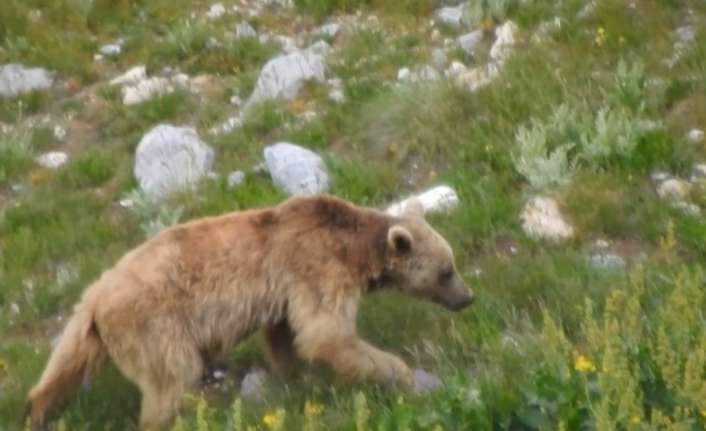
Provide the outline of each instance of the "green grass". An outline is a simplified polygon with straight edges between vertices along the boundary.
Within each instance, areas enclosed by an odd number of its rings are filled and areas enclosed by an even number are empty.
[[[438,2],[427,0],[391,2],[360,0],[295,1],[295,9],[266,8],[256,19],[240,12],[211,22],[202,15],[213,2],[154,0],[61,0],[53,2],[9,0],[0,9],[0,64],[15,62],[52,69],[66,86],[0,101],[0,121],[13,127],[0,140],[0,430],[20,430],[26,393],[42,371],[54,337],[84,288],[148,235],[167,224],[237,210],[272,205],[286,198],[267,175],[251,169],[262,161],[263,147],[285,140],[310,148],[324,156],[331,176],[331,193],[359,204],[381,208],[410,193],[444,182],[459,192],[460,206],[450,214],[430,216],[431,223],[452,243],[460,273],[478,296],[475,305],[459,314],[393,294],[370,295],[363,300],[359,317],[359,332],[372,343],[442,377],[445,386],[429,395],[409,396],[368,383],[346,384],[324,367],[302,365],[302,374],[295,380],[267,379],[264,402],[236,401],[239,390],[197,392],[181,411],[182,429],[274,429],[262,420],[284,409],[284,429],[473,430],[614,429],[702,429],[706,423],[703,271],[706,260],[706,218],[683,213],[658,197],[648,175],[658,169],[688,179],[694,164],[706,162],[706,146],[685,139],[690,128],[706,128],[706,31],[696,25],[696,41],[672,69],[662,62],[672,54],[671,31],[684,24],[689,8],[693,24],[706,20],[704,2],[645,0],[632,7],[619,0],[603,0],[589,19],[576,18],[586,1],[486,1],[484,15],[513,19],[520,27],[516,50],[493,83],[473,93],[446,83],[396,85],[397,70],[427,63],[430,51],[444,42],[431,42],[428,23]],[[292,35],[358,10],[379,17],[378,23],[346,29],[333,40],[329,74],[342,79],[347,102],[334,105],[324,84],[307,84],[294,102],[264,102],[250,112],[241,128],[218,136],[206,132],[238,111],[227,102],[233,93],[247,99],[263,65],[278,49],[253,39],[236,40],[231,32],[245,18],[262,32]],[[134,150],[142,135],[159,123],[193,126],[216,152],[216,179],[204,180],[196,190],[177,194],[161,204],[128,209],[117,204],[138,187],[132,173]],[[52,430],[129,430],[135,427],[140,393],[111,365],[58,411]],[[123,106],[120,89],[106,82],[136,64],[145,64],[153,76],[169,65],[192,76],[210,75],[203,93],[179,90],[133,106]],[[516,161],[523,150],[517,131],[535,124],[545,127],[544,157],[570,141],[575,144],[566,156],[574,164],[566,181],[533,182]],[[576,238],[559,244],[532,240],[523,233],[519,215],[526,200],[537,192],[553,196],[576,231]],[[588,264],[587,255],[596,239],[607,239],[629,262],[626,269],[599,272]],[[232,351],[226,361],[239,375],[252,365],[265,367],[262,336],[257,334]],[[53,172],[34,165],[36,155],[65,146],[70,162]],[[537,25],[556,16],[562,17],[562,28],[540,45],[528,42]],[[99,46],[124,36],[124,53],[100,64],[92,59]],[[662,127],[636,135],[623,150],[615,145],[643,119],[658,121]],[[560,104],[576,115],[560,132],[548,127]],[[227,188],[226,175],[237,168],[247,173],[245,183],[234,189]],[[706,185],[695,184],[689,199],[706,210]],[[67,127],[67,140],[59,144],[52,135],[54,123]],[[296,119],[303,109],[316,109],[318,116],[306,125]],[[601,108],[621,121],[600,125]],[[458,36],[453,29],[443,27],[440,38]],[[466,60],[452,49],[449,57]],[[205,48],[210,37],[219,45]]]

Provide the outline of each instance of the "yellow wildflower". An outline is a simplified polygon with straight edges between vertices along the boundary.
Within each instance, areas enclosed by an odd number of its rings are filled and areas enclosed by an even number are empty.
[[[641,418],[639,416],[635,415],[633,415],[630,419],[630,423],[635,425],[640,423],[641,422]]]
[[[275,431],[282,429],[284,423],[285,413],[283,409],[278,409],[273,413],[269,413],[264,415],[262,421],[268,429]]]
[[[322,413],[324,407],[319,404],[313,403],[312,403],[308,401],[305,404],[305,416],[316,416]]]
[[[603,27],[599,27],[596,32],[595,41],[595,43],[599,46],[603,45],[603,44],[606,40],[606,32],[604,28]]]
[[[583,355],[579,354],[576,358],[574,364],[574,368],[578,371],[583,373],[594,372],[596,371],[596,367],[594,363],[590,359]]]

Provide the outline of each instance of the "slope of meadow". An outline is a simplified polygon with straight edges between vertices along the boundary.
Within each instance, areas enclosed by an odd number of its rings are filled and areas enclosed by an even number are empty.
[[[51,88],[0,98],[0,430],[22,429],[25,394],[41,373],[54,340],[82,290],[124,253],[166,225],[206,215],[274,204],[286,196],[259,167],[263,148],[279,141],[294,142],[323,156],[331,179],[331,193],[376,208],[439,183],[456,189],[461,201],[453,212],[429,215],[430,222],[452,242],[461,272],[478,297],[473,306],[459,314],[390,293],[367,297],[359,317],[360,332],[371,342],[438,376],[443,384],[429,395],[407,396],[370,384],[344,384],[324,368],[304,366],[300,377],[289,382],[266,377],[256,399],[240,395],[241,380],[251,367],[266,367],[259,334],[234,350],[213,381],[186,399],[175,429],[223,430],[270,429],[487,430],[493,429],[700,430],[706,425],[706,145],[701,130],[706,126],[706,4],[702,0],[492,0],[463,2],[459,21],[439,18],[441,0],[224,0],[4,0],[0,12],[0,66],[11,63],[50,70],[54,81]],[[142,136],[157,124],[191,125],[215,152],[214,174],[192,190],[174,194],[157,204],[140,195],[133,173],[135,150]],[[140,395],[111,365],[58,412],[50,427],[59,430],[134,430]],[[267,60],[321,40],[328,44],[326,80],[306,82],[292,99],[265,101],[246,111],[234,96],[247,101]],[[135,104],[124,104],[121,88],[108,82],[139,64],[151,75],[169,80],[183,72],[189,81]],[[523,227],[522,209],[538,195],[552,200],[570,228],[564,240],[537,238]],[[56,168],[42,167],[35,158],[52,150],[67,154],[67,162]],[[248,21],[256,37],[237,36],[236,26]],[[456,38],[477,30],[473,46],[462,46]],[[242,169],[245,181],[233,187],[227,174]],[[498,49],[497,39],[510,34],[512,40]],[[330,23],[338,24],[338,32],[318,30]],[[229,118],[237,118],[239,126],[222,128]]]

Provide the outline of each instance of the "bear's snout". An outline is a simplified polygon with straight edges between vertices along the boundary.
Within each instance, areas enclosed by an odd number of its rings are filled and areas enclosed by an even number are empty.
[[[470,305],[474,300],[474,296],[472,292],[458,276],[452,284],[441,287],[433,297],[433,301],[452,311],[459,311]]]

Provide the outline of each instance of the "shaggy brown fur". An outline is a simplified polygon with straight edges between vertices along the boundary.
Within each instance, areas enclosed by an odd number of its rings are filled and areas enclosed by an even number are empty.
[[[276,371],[287,373],[295,353],[309,361],[320,361],[333,367],[339,374],[352,379],[369,379],[396,384],[406,389],[413,388],[413,374],[401,360],[366,343],[356,335],[355,321],[359,298],[366,290],[386,286],[435,301],[455,310],[468,305],[473,297],[455,271],[452,252],[446,241],[424,222],[418,209],[396,219],[375,210],[357,207],[334,197],[296,197],[273,208],[230,213],[171,227],[127,254],[84,293],[40,379],[29,395],[29,412],[34,426],[44,425],[48,411],[85,379],[90,378],[109,355],[124,375],[139,387],[143,397],[139,424],[142,429],[160,426],[174,414],[182,395],[200,379],[205,359],[224,354],[259,327],[266,328],[268,355]]]

